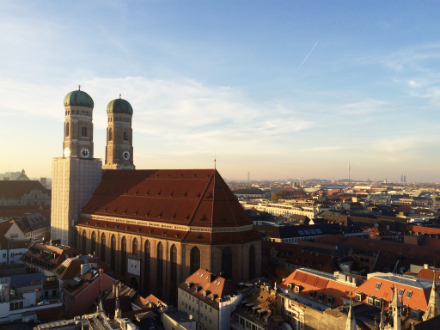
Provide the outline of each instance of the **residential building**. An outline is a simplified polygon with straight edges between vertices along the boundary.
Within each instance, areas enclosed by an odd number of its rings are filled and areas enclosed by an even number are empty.
[[[181,283],[178,288],[178,310],[186,313],[191,316],[197,323],[197,330],[226,330],[230,329],[230,316],[232,312],[241,301],[242,296],[237,294],[235,286],[225,278],[217,275],[204,269],[199,269],[185,280],[185,282]]]
[[[50,191],[43,187],[39,181],[33,181],[27,180],[25,181],[0,181],[0,206],[35,205],[50,205],[51,201],[51,196]]]

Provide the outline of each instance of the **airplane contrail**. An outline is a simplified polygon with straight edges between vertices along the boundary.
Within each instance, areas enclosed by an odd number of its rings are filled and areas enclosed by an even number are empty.
[[[318,41],[317,41],[310,51],[300,65],[296,71],[295,74],[296,76],[296,74],[303,65],[310,55],[318,43]]]

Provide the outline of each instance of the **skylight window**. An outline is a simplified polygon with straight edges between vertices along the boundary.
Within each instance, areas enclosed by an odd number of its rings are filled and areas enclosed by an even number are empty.
[[[315,230],[312,229],[312,230],[309,231],[313,234],[316,234]]]
[[[321,230],[320,229],[316,229],[316,233],[318,234],[322,234]]]
[[[407,291],[406,298],[409,299],[410,299],[413,293],[412,291]]]
[[[304,235],[304,232],[302,230],[298,230],[298,232],[300,235]]]
[[[403,296],[403,294],[405,290],[406,289],[399,289],[398,296]]]
[[[305,234],[310,235],[310,231],[308,230],[304,230]]]
[[[379,290],[382,284],[383,283],[378,283],[380,282],[376,283],[376,285],[375,289],[378,290]]]

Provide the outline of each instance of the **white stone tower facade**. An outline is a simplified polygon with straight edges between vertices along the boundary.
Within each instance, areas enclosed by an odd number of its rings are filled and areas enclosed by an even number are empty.
[[[93,110],[94,104],[92,98],[85,92],[80,90],[69,93],[64,99],[65,113],[63,152],[63,158],[54,158],[52,166],[52,192],[51,215],[51,239],[61,239],[61,244],[68,245],[74,245],[74,226],[82,209],[102,179],[102,163],[100,159],[93,158],[94,153],[93,146]]]

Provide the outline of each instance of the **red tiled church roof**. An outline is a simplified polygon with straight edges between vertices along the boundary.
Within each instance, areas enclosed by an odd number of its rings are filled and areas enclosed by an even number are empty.
[[[134,171],[120,170],[107,171],[104,175],[103,179],[89,201],[83,209],[82,214],[88,214],[142,220],[201,227],[238,227],[252,224],[250,219],[218,172],[212,168],[204,170],[138,170]]]

